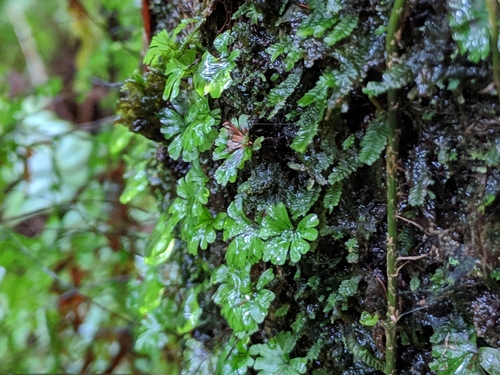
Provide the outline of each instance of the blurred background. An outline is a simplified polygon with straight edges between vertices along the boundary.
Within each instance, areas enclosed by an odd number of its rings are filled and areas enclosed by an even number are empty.
[[[133,286],[140,283],[141,258],[136,256],[136,249],[141,248],[157,217],[155,201],[146,188],[148,182],[140,168],[154,151],[152,143],[115,124],[115,107],[123,81],[140,67],[141,53],[145,48],[140,0],[2,0],[0,6],[0,217],[0,372],[29,373],[148,373],[168,371],[163,351],[165,344],[158,321],[151,321],[151,338],[142,338],[144,351],[134,335],[134,328],[141,317],[134,315],[140,303],[159,295],[138,296]],[[131,180],[126,186],[123,175]]]

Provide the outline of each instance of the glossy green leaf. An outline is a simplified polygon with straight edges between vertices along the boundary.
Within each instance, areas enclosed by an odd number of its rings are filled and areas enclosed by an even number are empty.
[[[366,364],[371,367],[379,371],[384,371],[384,363],[373,355],[369,350],[369,349],[365,347],[360,345],[351,335],[348,335],[346,339],[349,350],[353,355]]]
[[[225,257],[229,265],[241,269],[245,268],[248,264],[254,264],[261,259],[264,246],[262,241],[259,237],[259,230],[256,224],[246,217],[243,212],[241,200],[236,200],[231,203],[227,211],[228,216],[224,223],[224,240],[228,240],[229,238],[233,238],[227,249]]]
[[[305,358],[298,358],[290,359],[289,354],[293,349],[297,339],[293,337],[291,332],[280,332],[278,335],[270,339],[268,343],[264,344],[258,344],[251,346],[250,351],[251,355],[260,355],[255,359],[254,366],[254,370],[261,370],[257,373],[260,375],[296,375],[305,373],[307,361]]]
[[[175,36],[170,36],[166,30],[163,30],[153,37],[147,52],[143,60],[144,64],[152,66],[157,66],[161,59],[168,59],[169,55],[171,55],[176,48]]]
[[[378,323],[379,318],[378,314],[373,314],[373,315],[366,311],[363,311],[360,318],[360,323],[366,326],[371,327]]]
[[[231,126],[222,128],[215,142],[216,149],[213,154],[214,160],[225,159],[221,166],[218,167],[215,173],[215,178],[218,183],[224,186],[229,182],[236,181],[238,169],[243,168],[245,162],[251,158],[253,152],[259,149],[264,138],[260,137],[252,143],[249,138],[248,131],[248,116],[242,114],[238,120],[232,119]]]
[[[236,333],[237,337],[247,337],[258,329],[258,324],[262,322],[267,314],[270,303],[275,299],[274,293],[266,289],[262,289],[258,290],[253,288],[250,278],[250,264],[241,270],[231,269],[222,264],[212,277],[212,283],[221,283],[213,297],[214,302],[221,306],[221,313],[227,320],[230,326]]]
[[[309,190],[305,189],[299,189],[296,191],[289,191],[287,195],[287,206],[289,210],[292,215],[292,219],[295,220],[301,216],[305,215],[315,203],[319,197],[321,189],[318,187]]]
[[[144,251],[145,262],[150,265],[157,265],[166,262],[171,255],[175,244],[175,240],[172,235],[173,228],[172,223],[168,220],[170,219],[167,214],[162,214],[159,219],[153,231],[148,238]]]
[[[318,101],[326,101],[328,94],[328,89],[335,87],[337,83],[337,79],[332,71],[327,71],[321,75],[316,83],[315,87],[308,91],[297,103],[301,106],[307,106]]]
[[[199,288],[192,288],[187,291],[187,294],[181,308],[182,313],[177,326],[177,332],[180,334],[184,334],[193,330],[198,325],[203,311],[199,305],[198,298]]]
[[[319,222],[315,214],[311,214],[302,219],[295,231],[289,218],[284,204],[281,202],[274,206],[270,206],[266,213],[261,223],[260,234],[261,238],[266,239],[262,260],[266,261],[270,261],[274,264],[282,265],[287,261],[288,251],[290,255],[291,262],[298,262],[303,254],[307,253],[310,249],[310,245],[305,239],[312,241],[316,239],[318,233],[315,228]]]
[[[270,206],[266,212],[266,214],[262,221],[261,231],[260,234],[263,239],[267,239],[268,237],[280,235],[282,232],[294,228],[289,218],[285,205],[281,201],[278,204]]]
[[[139,162],[135,167],[136,171],[130,172],[126,175],[127,179],[127,184],[125,188],[120,197],[120,203],[124,204],[128,203],[134,198],[145,191],[149,184],[145,170],[147,161]]]
[[[228,51],[228,45],[232,40],[229,31],[227,31],[217,37],[214,41],[214,45],[221,54],[219,57],[214,56],[208,52],[205,52],[199,65],[198,75],[201,79],[200,84],[195,84],[197,92],[202,96],[208,93],[214,98],[219,98],[223,90],[227,89],[232,84],[231,72],[236,66],[235,61],[239,55],[240,51],[239,50],[235,50],[230,53]]]
[[[482,347],[478,349],[479,357],[479,362],[483,369],[487,371],[491,375],[500,375],[500,350],[497,348],[486,347]]]
[[[467,54],[469,60],[475,63],[485,59],[488,56],[490,48],[490,35],[488,27],[488,15],[485,0],[450,0],[448,3],[450,10],[449,24],[452,31],[452,37],[457,42],[461,54]]]
[[[219,357],[217,368],[217,374],[224,375],[241,375],[247,373],[249,367],[253,366],[255,360],[250,355],[247,344],[244,342],[247,340],[241,340],[237,339],[233,336],[225,345]]]
[[[269,268],[260,275],[256,285],[256,289],[259,290],[263,289],[267,284],[273,280],[274,280],[274,276],[273,269],[271,268]]]
[[[328,312],[333,310],[335,311],[337,307],[337,303],[342,302],[342,308],[344,311],[347,307],[348,298],[354,296],[357,292],[359,283],[361,280],[361,276],[355,276],[343,280],[340,284],[337,290],[331,293],[327,299],[327,303],[323,311]]]
[[[353,155],[348,153],[342,155],[337,165],[333,168],[331,173],[328,178],[328,182],[333,185],[341,182],[347,177],[357,170],[358,166],[358,159],[357,155]]]
[[[332,26],[338,21],[338,18],[326,15],[326,16],[321,12],[315,12],[304,20],[303,20],[297,31],[297,35],[302,38],[312,35],[316,38],[323,36],[324,32]]]

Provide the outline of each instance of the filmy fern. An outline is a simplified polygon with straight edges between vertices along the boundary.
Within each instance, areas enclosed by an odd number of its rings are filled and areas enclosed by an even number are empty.
[[[353,152],[353,150],[347,150],[349,151],[342,154],[338,163],[332,170],[328,178],[328,182],[333,185],[343,180],[357,170],[359,164],[358,155]]]
[[[323,200],[323,207],[327,209],[329,213],[332,213],[333,209],[339,204],[342,193],[342,190],[343,186],[342,182],[337,182],[330,186],[327,190],[325,196]]]
[[[319,122],[323,119],[324,107],[322,107],[319,109],[314,106],[309,106],[301,115],[299,120],[297,123],[299,129],[295,138],[291,145],[291,148],[300,153],[302,153],[306,150],[307,146],[311,143],[315,135],[317,134]]]
[[[267,98],[267,106],[272,108],[271,112],[267,115],[267,119],[271,119],[273,117],[284,107],[289,96],[294,92],[296,88],[299,84],[302,73],[302,69],[297,69],[297,71],[289,74],[287,78],[276,87],[271,90]]]
[[[324,39],[325,43],[329,46],[333,46],[335,44],[339,41],[349,36],[353,32],[356,27],[358,23],[358,15],[347,15],[342,17],[341,17],[340,21],[334,26],[333,30],[326,35]]]
[[[409,83],[412,78],[410,69],[407,65],[403,64],[396,64],[383,74],[382,81],[380,82],[369,82],[364,89],[363,87],[363,92],[367,95],[376,97],[386,92],[390,89],[398,89]]]
[[[385,148],[387,142],[388,126],[386,115],[385,114],[380,114],[371,121],[364,136],[361,141],[361,149],[359,155],[359,161],[364,164],[371,165],[378,159],[381,153]]]

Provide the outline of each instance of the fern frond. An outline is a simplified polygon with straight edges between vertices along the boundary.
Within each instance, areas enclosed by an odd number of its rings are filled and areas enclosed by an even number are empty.
[[[323,207],[327,209],[328,209],[329,213],[331,214],[334,208],[339,204],[342,193],[343,186],[342,182],[338,182],[329,187],[328,189],[323,200]]]
[[[176,49],[175,36],[170,36],[166,30],[162,30],[162,31],[153,37],[148,50],[143,60],[143,63],[150,66],[156,66],[160,63],[160,58],[167,59],[170,54]]]
[[[369,82],[363,90],[362,90],[366,95],[375,97],[380,95],[386,92],[390,89],[398,89],[404,86],[410,82],[412,78],[412,75],[409,67],[405,65],[401,64],[396,64],[389,70],[384,73],[381,82]]]
[[[317,81],[315,86],[304,95],[297,103],[301,106],[306,106],[312,103],[320,101],[325,101],[328,93],[328,89],[335,87],[337,80],[333,71],[327,71],[322,74]]]
[[[388,123],[385,114],[375,117],[369,125],[365,134],[361,142],[361,150],[359,156],[360,162],[371,166],[379,157],[386,145],[388,133]]]
[[[318,126],[319,122],[323,119],[324,107],[322,105],[318,111],[317,106],[309,106],[302,114],[298,122],[299,129],[295,138],[291,145],[291,148],[300,153],[303,153],[308,145],[311,143],[318,130]]]
[[[339,41],[349,36],[353,31],[356,27],[358,23],[358,16],[348,15],[342,18],[334,27],[332,31],[328,33],[328,34],[324,39],[325,43],[329,46],[333,46],[335,44]]]
[[[305,358],[308,362],[311,362],[317,359],[322,349],[326,343],[323,337],[320,336],[317,340],[309,349]]]
[[[357,170],[359,164],[357,155],[353,155],[349,153],[345,153],[339,161],[338,166],[334,167],[331,173],[328,178],[329,183],[333,185],[336,183],[340,182]]]
[[[292,215],[292,219],[295,220],[300,217],[306,215],[309,210],[315,203],[318,199],[320,194],[321,188],[315,188],[310,190],[304,189],[300,189],[297,191],[291,192],[287,194],[287,206],[289,210]]]
[[[416,152],[414,155],[415,160],[413,169],[411,172],[413,186],[410,189],[408,197],[408,203],[414,207],[421,206],[425,203],[425,199],[428,193],[428,187],[434,183],[432,176],[427,165],[427,151],[417,148]]]
[[[271,90],[267,98],[268,102],[268,107],[273,107],[272,111],[267,117],[267,119],[270,119],[276,115],[278,111],[284,107],[289,96],[293,93],[300,82],[300,80],[302,73],[302,69],[297,69],[296,73],[291,73],[287,78],[276,87]]]

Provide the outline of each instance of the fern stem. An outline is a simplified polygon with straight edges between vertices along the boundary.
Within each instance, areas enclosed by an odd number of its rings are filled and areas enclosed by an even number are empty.
[[[387,252],[386,256],[387,262],[387,311],[386,334],[386,352],[385,375],[392,375],[396,373],[397,346],[396,325],[398,318],[397,304],[398,300],[397,296],[398,292],[397,287],[398,276],[397,267],[397,236],[398,232],[397,225],[397,175],[398,139],[397,129],[398,127],[398,105],[397,101],[398,97],[397,90],[393,89],[389,89],[387,97],[389,129],[388,134],[388,141],[386,151],[387,193]],[[391,68],[393,64],[393,59],[397,58],[397,46],[396,35],[405,4],[405,0],[395,0],[391,13],[388,26],[386,41],[386,61],[387,69]]]
[[[498,29],[497,22],[496,18],[497,6],[496,0],[486,0],[486,5],[488,13],[489,26],[490,34],[490,43],[492,54],[492,63],[493,75],[496,89],[499,100],[500,100],[500,54],[498,48]]]

